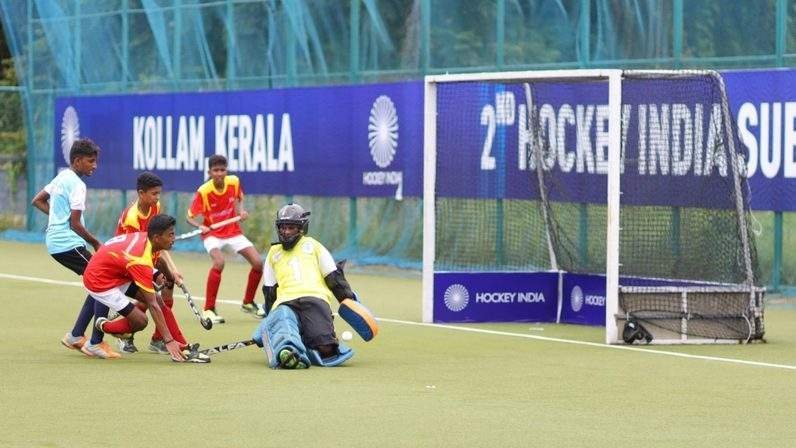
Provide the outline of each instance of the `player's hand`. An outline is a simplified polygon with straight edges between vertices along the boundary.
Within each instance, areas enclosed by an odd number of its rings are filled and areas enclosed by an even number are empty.
[[[199,228],[200,229],[202,234],[205,234],[211,231],[210,227],[204,225],[200,225]]]
[[[97,242],[92,243],[92,247],[94,248],[95,252],[99,251],[100,247],[101,247],[101,243],[97,241]]]
[[[155,274],[154,279],[154,284],[160,289],[161,289],[165,286],[166,282],[166,278],[163,272],[159,271]]]
[[[178,362],[183,362],[185,359],[180,348],[180,344],[175,339],[165,344],[168,351],[171,356],[172,360]]]
[[[245,210],[240,210],[239,215],[241,218],[241,220],[245,220],[247,219],[249,215],[247,211]]]

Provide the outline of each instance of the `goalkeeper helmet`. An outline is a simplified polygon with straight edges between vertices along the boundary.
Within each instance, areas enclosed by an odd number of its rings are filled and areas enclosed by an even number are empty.
[[[653,339],[652,334],[647,331],[643,326],[634,319],[630,318],[626,323],[623,330],[623,339],[625,343],[632,344],[637,341],[645,340],[648,345]]]
[[[293,248],[302,235],[308,234],[309,218],[310,212],[305,210],[300,204],[289,203],[281,208],[278,212],[275,224],[279,240],[285,250],[289,250]],[[280,228],[283,224],[292,224],[298,226],[299,231],[292,234]]]

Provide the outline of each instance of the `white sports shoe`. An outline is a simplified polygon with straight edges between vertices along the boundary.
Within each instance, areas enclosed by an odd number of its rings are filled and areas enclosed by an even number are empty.
[[[211,309],[212,310],[204,310],[202,316],[205,318],[209,318],[214,324],[217,323],[223,323],[226,321],[225,320],[222,316],[218,315],[215,311]]]
[[[182,350],[182,353],[185,358],[185,362],[192,363],[210,363],[212,358],[208,355],[199,351],[199,344],[193,344]]]
[[[241,309],[243,312],[251,314],[257,317],[257,318],[261,318],[265,317],[265,312],[263,308],[259,304],[252,302],[253,303],[242,304]]]

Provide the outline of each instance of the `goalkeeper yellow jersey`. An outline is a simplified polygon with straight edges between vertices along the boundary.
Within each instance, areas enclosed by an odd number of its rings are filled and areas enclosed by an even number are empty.
[[[293,248],[288,251],[284,250],[281,244],[276,244],[271,247],[267,255],[264,270],[264,285],[269,286],[278,285],[277,296],[274,307],[282,303],[301,297],[316,297],[324,300],[331,305],[332,293],[326,285],[324,277],[336,269],[333,258],[325,247],[319,241],[307,236],[302,236]]]

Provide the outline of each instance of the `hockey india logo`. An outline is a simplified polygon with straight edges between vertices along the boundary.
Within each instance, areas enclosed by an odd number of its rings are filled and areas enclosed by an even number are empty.
[[[584,301],[584,296],[582,290],[579,286],[574,286],[571,292],[570,299],[571,308],[575,312],[579,312],[582,308]]]
[[[452,284],[445,290],[444,299],[445,306],[451,311],[458,312],[464,309],[469,304],[469,293],[463,285],[459,284]]]
[[[68,166],[70,163],[70,152],[72,144],[80,137],[80,131],[79,120],[77,112],[72,106],[68,106],[64,112],[61,125],[61,148],[64,160]]]
[[[397,111],[394,104],[389,97],[385,95],[381,95],[374,102],[371,108],[370,113],[368,129],[368,137],[371,156],[378,167],[385,168],[391,164],[397,149],[398,135],[398,120]]]

